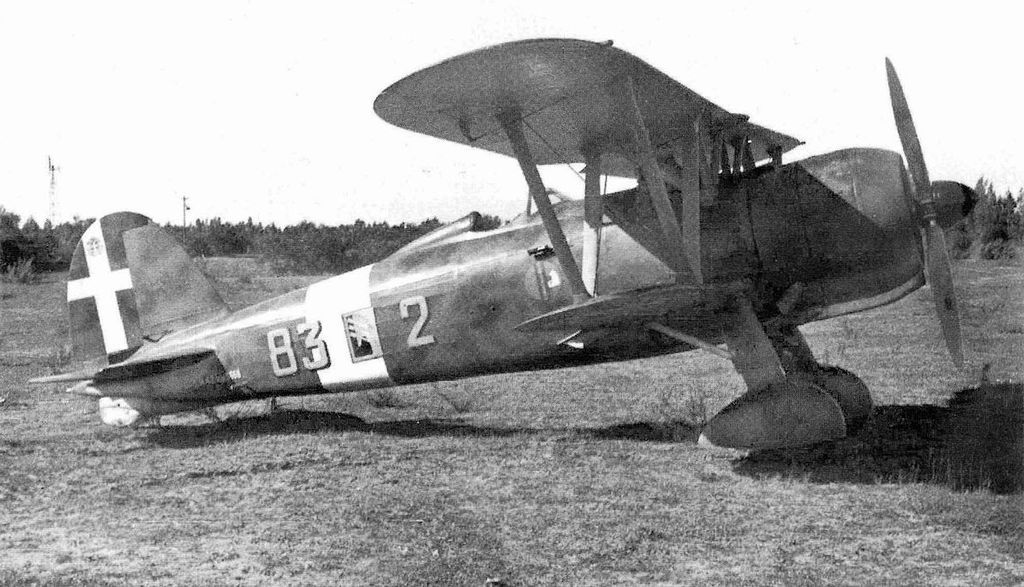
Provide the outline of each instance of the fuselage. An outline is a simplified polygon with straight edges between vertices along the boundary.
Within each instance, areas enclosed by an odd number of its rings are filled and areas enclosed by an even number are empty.
[[[634,323],[588,332],[571,331],[521,332],[515,328],[527,320],[573,303],[570,288],[538,216],[521,217],[493,231],[476,231],[473,214],[411,244],[378,263],[340,275],[168,336],[157,344],[164,348],[203,346],[214,350],[230,384],[209,389],[206,397],[223,401],[261,396],[355,390],[495,373],[637,358],[694,348]],[[781,299],[797,324],[891,302],[922,285],[918,230],[905,192],[900,156],[886,151],[860,149],[835,153],[720,185],[716,198],[701,208],[702,265],[705,287],[732,284],[746,291],[763,317],[778,313]],[[662,260],[651,214],[634,190],[608,195],[596,287],[598,295],[649,289],[676,283],[677,277]],[[666,324],[713,344],[723,341],[715,301],[700,298],[662,318]],[[583,207],[578,201],[557,204],[557,215],[577,259],[582,249]]]

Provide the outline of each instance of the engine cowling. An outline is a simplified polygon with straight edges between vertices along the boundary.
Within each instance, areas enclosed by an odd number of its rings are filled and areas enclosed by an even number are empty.
[[[765,288],[780,294],[798,282],[803,293],[793,310],[817,317],[859,310],[891,301],[923,284],[922,248],[916,204],[909,194],[906,176],[900,155],[888,150],[859,148],[836,151],[788,164],[751,182],[747,191],[754,239],[758,252],[762,280]]]

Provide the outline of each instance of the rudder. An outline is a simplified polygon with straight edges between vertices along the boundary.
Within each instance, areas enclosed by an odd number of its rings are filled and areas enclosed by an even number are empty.
[[[227,308],[208,280],[192,263],[186,252],[176,240],[145,216],[127,212],[119,212],[102,217],[87,228],[74,252],[68,278],[68,298],[72,360],[102,365],[116,363],[130,356],[147,341],[157,340],[168,333],[227,313]]]

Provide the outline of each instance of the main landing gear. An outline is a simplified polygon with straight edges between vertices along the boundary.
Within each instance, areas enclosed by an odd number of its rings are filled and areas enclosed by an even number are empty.
[[[700,439],[702,444],[749,449],[768,449],[800,446],[840,438],[858,431],[870,416],[873,404],[867,387],[859,378],[842,368],[817,364],[803,336],[794,325],[764,327],[757,319],[748,301],[741,299],[725,332],[727,344],[734,355],[734,364],[748,386],[748,392],[727,406],[705,426]]]
[[[873,402],[866,384],[854,374],[839,367],[821,364],[816,361],[804,337],[794,325],[768,329],[768,335],[781,361],[783,368],[790,378],[804,379],[819,387],[833,398],[842,410],[847,434],[854,434],[861,429],[871,414]]]

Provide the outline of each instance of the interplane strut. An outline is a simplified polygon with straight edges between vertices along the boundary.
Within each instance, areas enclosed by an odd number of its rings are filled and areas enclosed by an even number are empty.
[[[603,222],[603,195],[600,188],[601,168],[601,153],[590,151],[586,154],[584,211],[585,227],[583,242],[583,283],[591,295],[598,295],[598,275],[599,259]]]
[[[681,283],[701,283],[699,263],[694,267],[690,262],[685,239],[669,198],[663,171],[657,160],[655,149],[651,142],[650,134],[643,120],[632,79],[628,77],[623,81],[624,103],[627,117],[634,134],[634,145],[642,175],[644,179],[667,246],[669,257],[674,260],[672,269],[676,271]],[[688,235],[691,244],[696,241],[696,255],[699,260],[699,230],[696,235]]]
[[[521,117],[513,111],[498,112],[497,118],[507,134],[528,185],[530,193],[547,231],[557,258],[568,281],[574,298],[574,302],[578,303],[590,297],[582,279],[578,264],[573,256],[569,245],[552,206],[542,179],[535,163],[524,133]]]

